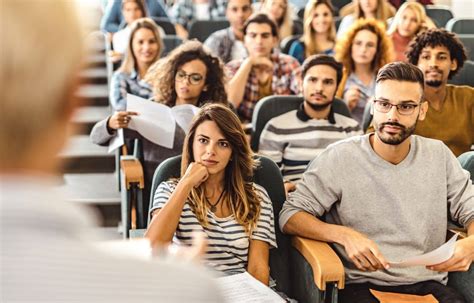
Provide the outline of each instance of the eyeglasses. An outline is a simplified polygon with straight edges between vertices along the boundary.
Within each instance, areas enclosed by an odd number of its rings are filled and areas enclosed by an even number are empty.
[[[410,115],[414,113],[415,108],[419,106],[422,102],[419,104],[409,103],[393,104],[387,101],[383,100],[374,100],[374,108],[379,112],[383,113],[387,113],[391,111],[392,107],[396,107],[398,113],[402,115]]]
[[[204,78],[201,74],[197,73],[194,73],[188,74],[185,72],[181,70],[178,70],[177,74],[176,72],[175,80],[180,82],[187,81],[192,85],[197,85],[201,83]]]

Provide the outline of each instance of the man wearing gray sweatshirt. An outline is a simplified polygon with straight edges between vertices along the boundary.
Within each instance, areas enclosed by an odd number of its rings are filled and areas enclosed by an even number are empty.
[[[395,62],[387,65],[380,70],[377,76],[373,110],[375,133],[351,138],[332,144],[311,163],[297,188],[286,201],[280,214],[280,228],[286,233],[333,243],[344,264],[346,275],[346,287],[340,293],[339,302],[378,302],[368,290],[372,289],[421,295],[432,294],[440,302],[465,302],[462,296],[454,289],[446,286],[448,271],[468,271],[474,257],[474,188],[467,172],[463,170],[452,152],[440,141],[412,135],[418,121],[424,119],[428,106],[423,97],[424,82],[422,71],[409,63]],[[425,254],[446,242],[448,217],[467,228],[469,237],[456,242],[455,254],[443,264],[425,267],[392,268],[388,261],[399,261],[411,256]],[[317,219],[324,216],[325,221]]]

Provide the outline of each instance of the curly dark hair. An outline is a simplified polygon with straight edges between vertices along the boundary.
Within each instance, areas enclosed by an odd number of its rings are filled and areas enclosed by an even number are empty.
[[[467,59],[465,47],[456,35],[443,29],[432,28],[419,34],[412,40],[407,49],[406,54],[409,62],[414,65],[418,65],[419,58],[422,51],[425,47],[430,47],[445,46],[449,51],[451,60],[456,60],[457,64],[457,68],[455,70],[451,70],[447,79],[451,79],[463,66],[466,59]]]
[[[212,55],[208,50],[204,48],[202,43],[194,40],[186,42],[173,50],[170,54],[154,63],[149,69],[145,77],[145,81],[151,84],[154,93],[155,101],[165,104],[171,107],[175,106],[177,95],[175,89],[175,76],[179,68],[188,62],[195,60],[200,60],[206,65],[207,69],[206,80],[207,90],[202,91],[197,104],[198,108],[207,103],[220,103],[228,105],[227,95],[224,84],[224,73],[223,64],[220,59]]]

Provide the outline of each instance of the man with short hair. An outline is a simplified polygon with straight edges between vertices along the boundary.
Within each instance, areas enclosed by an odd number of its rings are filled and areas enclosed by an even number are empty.
[[[302,76],[303,80],[302,89],[304,101],[298,110],[293,110],[271,119],[266,125],[260,137],[259,154],[267,156],[274,160],[280,168],[284,179],[286,192],[294,190],[296,184],[300,179],[309,162],[314,158],[330,144],[349,137],[362,134],[357,121],[334,112],[332,105],[336,91],[342,77],[342,65],[331,56],[323,55],[315,55],[306,59],[302,67]]]
[[[428,105],[424,100],[423,93],[424,86],[423,73],[416,67],[408,63],[396,62],[384,66],[377,75],[373,110],[375,133],[349,138],[331,145],[310,164],[295,192],[291,193],[280,214],[280,227],[284,232],[322,241],[332,242],[345,267],[346,286],[339,294],[339,302],[378,302],[368,289],[422,295],[432,294],[439,302],[466,302],[456,290],[447,286],[447,272],[468,270],[474,258],[474,188],[469,178],[469,173],[463,170],[451,151],[440,141],[413,135],[417,123],[425,118]],[[468,237],[457,241],[452,257],[445,262],[424,267],[397,267],[388,262],[401,260],[432,251],[446,242],[448,217],[467,228]],[[318,219],[324,216],[325,221]]]
[[[447,84],[448,80],[452,78],[463,66],[466,59],[466,52],[462,43],[454,34],[442,29],[431,29],[418,35],[412,42],[407,52],[407,57],[410,63],[416,65],[423,71],[425,78],[425,87],[424,94],[429,106],[425,121],[420,121],[414,133],[422,136],[442,140],[451,150],[457,156],[470,150],[474,142],[474,88],[469,86],[458,86]]]
[[[249,0],[229,0],[226,9],[226,17],[230,24],[228,28],[217,31],[207,38],[204,44],[217,56],[225,63],[227,63],[232,60],[241,59],[245,58],[247,54],[243,41],[243,28],[246,21],[250,16],[252,12],[252,2]]]
[[[251,122],[254,107],[257,102],[264,97],[271,95],[290,95],[299,93],[299,63],[295,58],[281,53],[275,48],[278,42],[278,32],[277,25],[266,14],[256,14],[248,19],[243,29],[244,35],[244,42],[248,55],[247,59],[230,61],[226,66],[230,80],[228,87],[228,94],[229,100],[233,103],[242,122],[246,123]]]
[[[129,259],[104,253],[95,248],[98,237],[94,232],[95,217],[84,207],[63,201],[57,189],[60,163],[58,155],[63,148],[70,131],[70,123],[79,102],[73,97],[77,89],[80,67],[83,58],[81,41],[84,37],[75,15],[76,5],[74,1],[66,0],[45,1],[3,0],[0,21],[0,28],[9,30],[2,31],[2,54],[0,58],[0,78],[4,87],[0,92],[0,103],[4,116],[0,121],[0,209],[0,266],[1,270],[0,287],[0,302],[222,302],[216,283],[202,267],[196,267],[188,262],[157,259],[149,262]]]

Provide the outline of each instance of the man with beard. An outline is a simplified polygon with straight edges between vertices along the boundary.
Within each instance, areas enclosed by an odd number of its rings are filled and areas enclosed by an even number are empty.
[[[461,41],[454,34],[441,29],[431,29],[417,36],[410,45],[407,55],[409,62],[417,66],[423,71],[425,79],[425,88],[424,93],[429,109],[424,120],[417,125],[415,134],[443,141],[456,156],[468,151],[474,143],[474,88],[469,86],[456,86],[447,84],[448,79],[452,78],[462,67],[466,59],[466,53]]]
[[[230,24],[230,27],[217,31],[207,38],[204,44],[211,50],[213,54],[221,58],[224,63],[227,63],[232,60],[242,59],[246,57],[247,53],[243,41],[243,27],[245,22],[250,16],[252,12],[252,0],[229,0],[227,4],[226,13],[226,17]]]
[[[296,190],[290,194],[280,214],[280,226],[283,232],[321,241],[332,242],[345,267],[346,285],[339,293],[339,302],[378,302],[368,289],[418,295],[432,294],[439,302],[465,302],[462,296],[454,289],[446,285],[449,271],[468,271],[474,257],[474,186],[451,151],[440,141],[413,135],[417,122],[424,119],[428,106],[423,97],[424,83],[423,72],[409,63],[397,62],[384,66],[377,75],[373,110],[375,133],[349,138],[331,145],[310,164]],[[468,229],[468,237],[456,242],[453,256],[445,262],[425,267],[396,267],[389,262],[398,261],[434,250],[446,242],[448,216]]]
[[[259,153],[269,157],[277,163],[281,170],[285,183],[286,192],[294,190],[296,182],[299,181],[309,162],[313,159],[330,144],[349,137],[362,134],[357,121],[334,112],[332,105],[336,91],[342,77],[342,64],[336,61],[332,56],[322,55],[315,55],[306,59],[302,67],[303,86],[302,86],[304,101],[298,110],[293,110],[272,119],[267,124],[261,134],[259,146]]]

